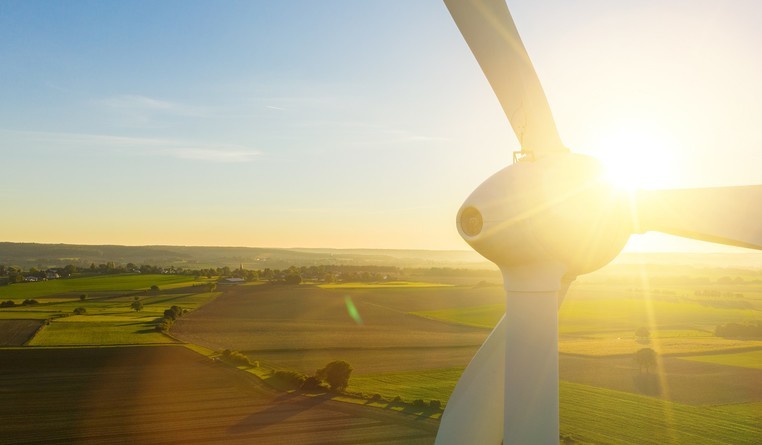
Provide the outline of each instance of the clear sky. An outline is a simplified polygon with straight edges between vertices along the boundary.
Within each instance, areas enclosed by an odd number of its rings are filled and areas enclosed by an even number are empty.
[[[440,0],[256,1],[0,1],[0,241],[64,243],[468,249],[455,230],[455,213],[465,197],[486,177],[508,164],[518,144],[491,90]],[[758,184],[762,182],[762,2],[755,0],[612,1],[608,0],[515,0],[508,3],[544,86],[563,140],[572,150],[601,157],[620,173],[646,188],[660,188]],[[674,243],[656,235],[637,238],[641,248],[718,249],[703,243]]]

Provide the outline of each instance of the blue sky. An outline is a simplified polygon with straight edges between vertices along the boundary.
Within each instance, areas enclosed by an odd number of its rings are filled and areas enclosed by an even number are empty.
[[[497,102],[444,7],[439,1],[57,2],[1,0],[0,5],[0,201],[4,208],[0,226],[3,241],[311,247],[467,248],[454,229],[454,215],[462,200],[486,177],[507,164],[517,144]],[[758,26],[762,11],[754,0],[641,2],[519,0],[508,3],[545,87],[563,139],[573,150],[598,156],[615,166],[643,164],[634,179],[647,187],[688,187],[760,183],[760,135],[757,129],[762,113],[762,33]],[[667,246],[662,237],[647,238],[646,246]],[[687,249],[707,248],[700,244],[680,244]]]

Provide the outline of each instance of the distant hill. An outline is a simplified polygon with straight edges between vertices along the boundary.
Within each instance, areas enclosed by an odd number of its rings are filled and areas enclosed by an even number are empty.
[[[224,266],[235,267],[242,265],[247,269],[286,268],[293,265],[304,266],[327,264],[373,265],[408,267],[442,267],[491,269],[495,267],[473,251],[400,250],[370,249],[340,249],[221,247],[189,246],[135,246],[20,243],[0,242],[0,264],[28,267],[54,267],[72,264],[82,266],[112,262],[123,264],[131,263],[190,268],[220,267]]]
[[[224,247],[192,246],[139,246],[48,244],[0,242],[0,264],[24,267],[58,267],[70,264],[81,266],[111,262],[122,264],[132,263],[189,268],[199,268],[243,265],[247,269],[281,268],[327,264],[368,265],[408,267],[444,267],[478,269],[497,269],[494,265],[473,251],[463,250],[439,251],[435,250],[369,249]],[[622,253],[611,266],[626,264],[663,264],[708,267],[723,267],[762,269],[762,252],[750,251],[742,253]]]

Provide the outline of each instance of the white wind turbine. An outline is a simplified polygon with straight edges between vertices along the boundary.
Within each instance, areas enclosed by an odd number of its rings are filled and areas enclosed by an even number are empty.
[[[559,444],[557,309],[568,287],[577,276],[598,269],[618,255],[632,233],[654,231],[723,244],[762,249],[762,185],[753,186],[638,192],[635,198],[613,190],[603,179],[601,163],[591,157],[571,153],[560,140],[545,96],[504,0],[443,0],[492,87],[520,143],[521,152],[514,154],[514,163],[489,178],[469,196],[457,214],[457,227],[462,237],[478,252],[498,265],[502,272],[506,294],[506,313],[466,369],[447,404],[436,440],[436,444]]]

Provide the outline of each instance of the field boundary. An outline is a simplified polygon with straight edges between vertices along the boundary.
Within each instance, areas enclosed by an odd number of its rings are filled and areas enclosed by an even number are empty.
[[[762,350],[762,346],[750,346],[746,347],[739,347],[735,348],[731,347],[723,349],[698,351],[692,352],[679,352],[658,354],[661,357],[688,357],[697,356],[718,355],[751,352]],[[589,359],[602,359],[623,358],[632,357],[634,353],[620,354],[594,355],[565,352],[559,352],[559,355]]]

